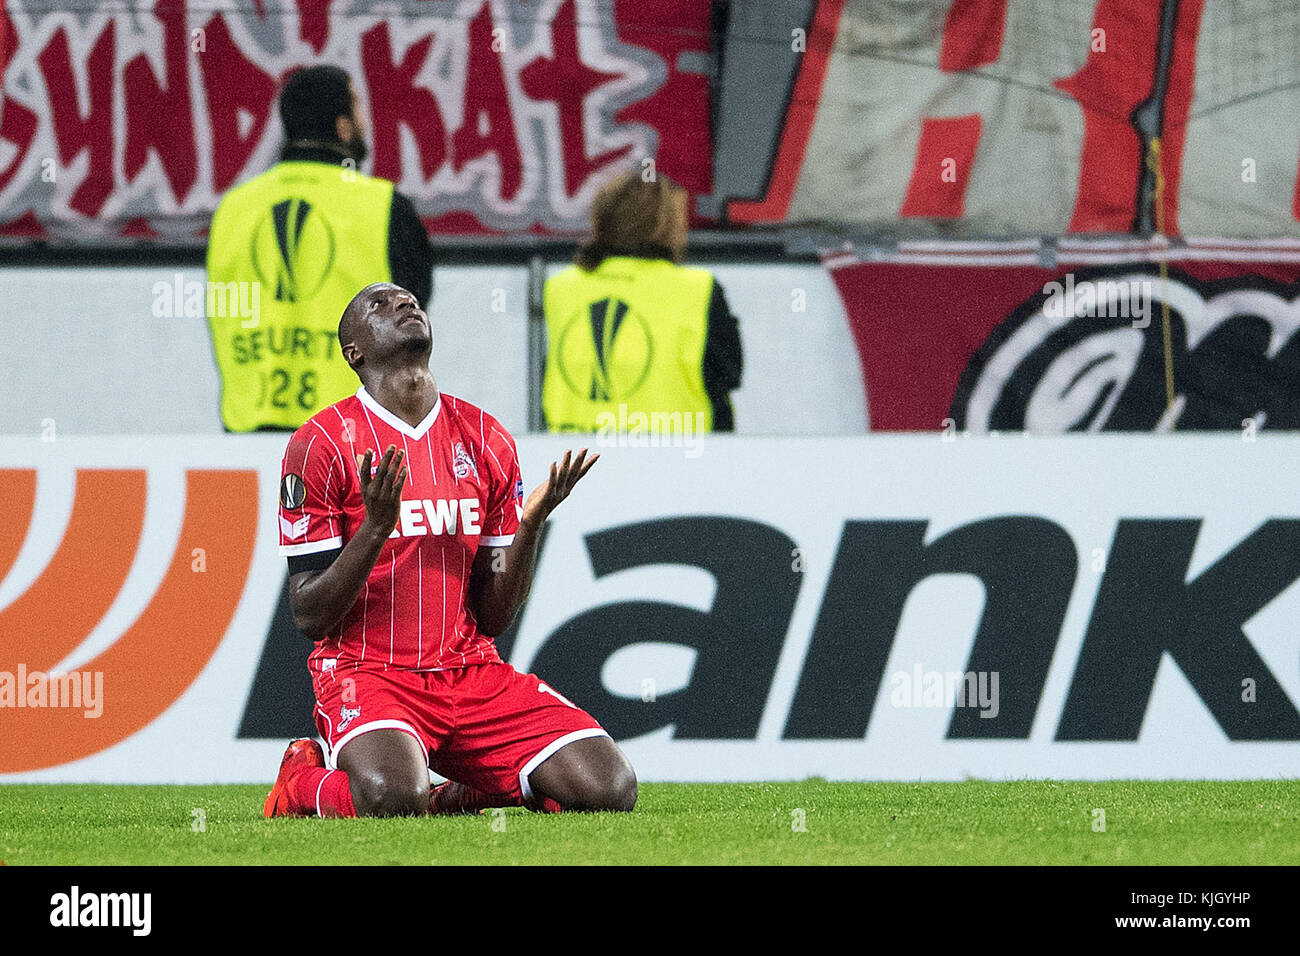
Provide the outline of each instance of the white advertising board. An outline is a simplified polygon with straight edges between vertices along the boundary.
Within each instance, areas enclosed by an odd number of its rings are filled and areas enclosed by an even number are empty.
[[[706,436],[696,448],[601,446],[602,460],[551,519],[528,605],[502,651],[592,712],[620,741],[643,780],[1071,778],[1265,778],[1300,774],[1300,502],[1295,491],[1300,439],[1262,433],[1253,441],[1224,435],[943,438],[938,435],[786,440]],[[305,670],[268,668],[268,659],[306,655],[307,642],[274,624],[286,569],[276,550],[275,497],[283,439],[277,436],[149,437],[9,439],[0,445],[0,483],[6,499],[0,547],[0,781],[245,782],[271,780],[284,744],[310,715],[275,708],[305,686]],[[4,671],[14,687],[20,669],[90,674],[83,709],[5,705]],[[538,435],[518,440],[527,487],[569,443]]]

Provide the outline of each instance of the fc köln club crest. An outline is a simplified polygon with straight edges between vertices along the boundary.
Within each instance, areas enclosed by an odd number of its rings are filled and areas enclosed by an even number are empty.
[[[455,476],[459,481],[472,473],[477,477],[477,469],[474,460],[464,447],[462,442],[456,441],[453,446],[453,468]]]

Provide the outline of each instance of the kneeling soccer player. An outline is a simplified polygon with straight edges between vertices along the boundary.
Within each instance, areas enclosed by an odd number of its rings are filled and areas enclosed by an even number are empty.
[[[521,674],[501,660],[491,639],[508,627],[530,587],[541,525],[599,458],[568,452],[525,501],[513,439],[495,419],[470,403],[439,393],[428,365],[433,343],[429,320],[413,295],[396,286],[380,282],[357,293],[338,325],[341,351],[362,382],[357,393],[317,413],[292,436],[283,461],[280,491],[280,550],[289,560],[291,605],[296,625],[318,644],[308,659],[316,697],[315,722],[328,751],[309,738],[291,742],[264,808],[265,817],[387,815],[478,812],[487,807],[523,806],[536,810],[632,810],[637,796],[636,778],[626,758],[596,720],[531,674]],[[430,767],[450,782],[430,791]]]

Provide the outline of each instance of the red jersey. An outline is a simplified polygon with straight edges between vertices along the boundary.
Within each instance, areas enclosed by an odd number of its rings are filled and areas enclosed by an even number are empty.
[[[309,657],[309,666],[316,672],[363,662],[414,670],[438,670],[501,660],[490,637],[480,633],[465,597],[477,548],[510,545],[522,513],[522,483],[513,439],[494,418],[468,402],[443,394],[421,424],[412,427],[382,406],[361,387],[356,394],[320,411],[292,435],[283,460],[279,510],[280,552],[289,559],[291,572],[327,567],[366,518],[357,471],[366,451],[373,448],[375,466],[390,443],[404,452],[408,475],[402,491],[400,518],[381,551],[356,603]]]

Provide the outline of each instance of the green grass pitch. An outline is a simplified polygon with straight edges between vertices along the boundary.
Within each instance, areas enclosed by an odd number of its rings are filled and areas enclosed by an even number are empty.
[[[642,784],[639,806],[632,814],[537,815],[514,809],[492,816],[372,820],[261,819],[265,786],[0,785],[0,859],[6,864],[792,864],[1300,864],[1300,781],[1198,782],[1087,782],[839,783],[812,781],[774,784]],[[1101,819],[1094,811],[1104,811],[1104,833],[1093,828]]]

